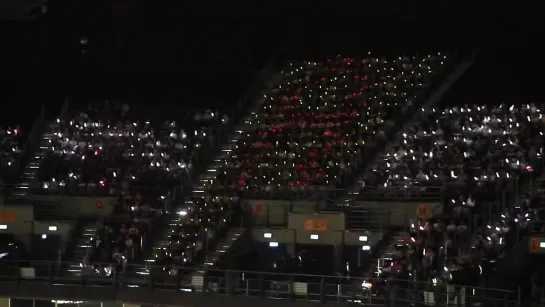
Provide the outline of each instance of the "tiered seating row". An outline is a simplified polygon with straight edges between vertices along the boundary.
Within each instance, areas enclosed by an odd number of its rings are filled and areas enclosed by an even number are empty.
[[[505,183],[518,178],[524,181],[542,165],[544,136],[542,131],[545,123],[543,116],[543,106],[532,104],[509,105],[494,106],[478,105],[459,107],[441,107],[425,110],[422,115],[423,120],[406,131],[401,142],[393,146],[391,151],[385,154],[366,176],[362,188],[383,190],[424,189],[442,186],[454,188],[462,195],[482,199],[490,195],[494,195],[497,187],[502,187]]]

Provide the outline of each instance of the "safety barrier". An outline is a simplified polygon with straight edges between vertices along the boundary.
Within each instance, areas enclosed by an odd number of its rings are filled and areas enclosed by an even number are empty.
[[[357,277],[327,276],[258,272],[211,270],[195,271],[188,268],[166,268],[154,265],[121,265],[107,274],[106,265],[96,264],[85,269],[82,276],[65,276],[62,268],[67,263],[39,262],[25,263],[3,262],[0,274],[0,296],[57,299],[69,299],[55,296],[70,295],[70,300],[93,301],[104,299],[96,289],[117,299],[134,290],[146,295],[146,301],[140,301],[140,296],[133,296],[133,302],[166,304],[168,297],[173,305],[182,297],[195,300],[197,296],[204,298],[227,295],[234,297],[254,297],[276,299],[280,305],[285,300],[311,301],[325,304],[335,302],[359,303],[367,305],[390,304],[415,304],[435,306],[471,306],[478,304],[485,306],[519,306],[520,297],[517,292],[468,286],[455,286],[433,280],[428,282],[419,282],[414,280],[368,279]]]

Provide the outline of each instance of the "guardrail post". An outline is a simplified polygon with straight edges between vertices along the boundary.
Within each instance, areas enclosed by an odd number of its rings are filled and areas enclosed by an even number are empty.
[[[176,267],[176,291],[180,291],[181,290],[182,272],[179,267]]]
[[[290,278],[289,294],[289,298],[292,300],[296,299],[295,298],[295,293],[294,289],[295,277],[294,275],[291,275]]]
[[[20,283],[22,277],[21,274],[21,265],[19,262],[17,265],[17,271],[16,282],[19,283]]]
[[[86,280],[85,281],[86,276],[84,271],[85,269],[85,267],[82,267],[82,272],[81,276],[80,281],[82,287],[85,286]],[[94,266],[93,269],[94,271]]]
[[[202,284],[202,291],[203,295],[210,291],[208,273],[208,265],[205,265],[203,274],[202,279],[203,277]]]
[[[114,266],[113,268],[113,272],[111,273],[113,273],[112,284],[114,288],[117,288],[118,281],[119,277],[119,273],[117,267],[118,266]]]
[[[153,279],[154,277],[154,272],[153,268],[150,268],[149,275],[148,274],[149,278],[149,285],[150,289],[152,289],[153,291],[154,285]]]
[[[358,283],[356,282],[352,282],[351,285],[351,296],[352,302],[355,302],[357,299]]]
[[[52,264],[50,261],[48,264],[48,283],[50,283],[51,285],[52,281]]]
[[[323,304],[325,304],[325,280],[323,276],[320,279],[320,302]]]
[[[230,283],[231,285],[230,276],[230,271],[228,270],[224,272],[225,287],[226,293],[227,294],[231,294],[231,288]],[[203,291],[204,293],[204,288]],[[204,284],[204,281],[203,282]]]
[[[264,278],[265,278],[263,273],[260,273],[259,276],[259,293],[260,297],[264,298],[265,296],[265,291],[264,286],[265,288]]]

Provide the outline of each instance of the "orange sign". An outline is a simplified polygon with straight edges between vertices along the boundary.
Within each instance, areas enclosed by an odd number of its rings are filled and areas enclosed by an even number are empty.
[[[304,229],[308,231],[326,231],[327,229],[327,221],[325,220],[305,220],[304,225]]]
[[[264,211],[264,207],[265,207],[263,203],[256,203],[252,205],[252,211],[253,215],[261,215]]]
[[[16,215],[14,212],[10,211],[2,211],[4,210],[0,211],[0,221],[3,222],[12,222],[16,220]]]
[[[427,218],[429,216],[428,207],[424,204],[419,204],[417,208],[417,210],[416,214],[418,218]]]
[[[101,209],[103,209],[105,206],[105,204],[103,200],[97,200],[95,204],[96,208]]]
[[[540,242],[541,241],[537,238],[533,237],[530,240],[530,252],[535,253],[539,252]]]

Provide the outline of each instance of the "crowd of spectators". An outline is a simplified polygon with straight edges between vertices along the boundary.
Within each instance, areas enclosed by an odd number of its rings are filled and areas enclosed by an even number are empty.
[[[142,259],[144,236],[150,229],[150,225],[145,222],[135,219],[130,223],[120,223],[106,222],[98,226],[95,234],[90,239],[87,252],[83,260],[81,258],[81,266],[88,269],[93,269],[94,274],[109,276],[114,272],[116,266],[122,266],[128,263],[140,262]],[[148,214],[148,219],[152,216]]]
[[[20,170],[19,167],[20,158],[22,153],[23,140],[21,131],[19,127],[10,127],[4,128],[0,127],[0,187],[3,184],[13,184],[17,182]]]
[[[370,56],[357,58],[339,56],[323,62],[310,62],[290,63],[281,73],[282,80],[262,96],[260,109],[249,116],[233,141],[232,145],[211,169],[216,174],[211,178],[201,180],[198,189],[179,213],[179,219],[171,228],[171,244],[163,242],[158,251],[168,257],[174,254],[195,254],[209,244],[194,240],[182,233],[190,233],[195,224],[203,224],[211,237],[228,222],[230,212],[236,212],[239,196],[263,198],[285,197],[290,193],[312,192],[323,187],[334,187],[356,169],[364,152],[385,141],[386,134],[402,112],[410,110],[418,94],[445,65],[448,59],[445,55],[438,53],[421,57],[405,56],[389,59]],[[185,261],[187,257],[179,257],[180,261]],[[170,249],[178,251],[173,254]]]
[[[440,54],[421,58],[401,57],[389,60],[382,58],[347,58],[339,57],[320,63],[313,62],[293,63],[283,72],[284,80],[276,88],[265,94],[261,112],[256,112],[247,121],[249,131],[245,131],[236,144],[236,148],[224,162],[211,189],[257,192],[272,192],[276,190],[302,190],[334,185],[349,172],[367,146],[385,137],[386,131],[393,125],[392,121],[396,112],[411,105],[419,89],[427,86],[434,72],[438,71],[445,59]]]
[[[411,223],[410,233],[401,240],[394,241],[382,258],[389,259],[376,273],[388,278],[411,279],[437,283],[441,281],[472,285],[479,281],[479,274],[489,274],[508,249],[516,244],[522,236],[535,228],[541,202],[539,197],[531,196],[521,200],[505,192],[514,187],[520,192],[529,185],[533,185],[543,169],[543,105],[531,103],[511,105],[469,105],[453,107],[436,107],[422,110],[422,118],[414,125],[403,132],[401,140],[393,145],[365,175],[360,187],[365,194],[372,190],[374,196],[410,191],[442,190],[445,203],[445,214]],[[483,209],[491,203],[507,203],[501,217],[493,218]]]
[[[376,191],[380,194],[395,191],[414,190],[424,192],[435,187],[447,187],[453,194],[473,197],[480,200],[489,199],[508,184],[513,182],[522,183],[532,177],[535,170],[541,168],[544,142],[543,129],[545,122],[543,116],[543,105],[531,103],[527,104],[509,105],[503,104],[495,106],[483,105],[466,105],[462,107],[435,107],[422,110],[421,118],[415,125],[404,131],[401,140],[382,156],[378,163],[367,172],[360,188],[365,191]]]
[[[411,222],[408,232],[399,234],[391,244],[382,257],[384,264],[375,271],[378,275],[385,275],[389,278],[395,277],[397,279],[426,281],[434,279],[452,279],[452,273],[463,267],[478,264],[475,254],[471,218],[471,206],[459,204],[450,214],[427,219],[419,219]]]
[[[528,103],[522,104],[439,106],[423,109],[415,124],[402,132],[400,140],[392,145],[365,174],[363,180],[358,182],[359,196],[379,199],[387,195],[409,195],[417,197],[424,197],[435,194],[445,205],[443,214],[411,222],[408,232],[396,237],[386,249],[372,275],[388,285],[407,287],[406,281],[420,281],[412,286],[424,291],[449,284],[473,286],[479,286],[490,281],[509,249],[514,246],[526,235],[538,230],[543,230],[543,194],[536,185],[543,170],[543,104]],[[527,191],[531,194],[520,199],[522,191]],[[371,289],[371,283],[364,283],[362,287]]]
[[[156,110],[152,113],[129,109],[128,104],[124,104],[118,112],[108,111],[108,105],[103,109],[93,108],[66,119],[57,119],[51,126],[51,137],[47,151],[38,173],[40,188],[35,190],[45,193],[75,194],[86,195],[94,194],[115,195],[124,192],[135,186],[143,187],[161,186],[168,190],[173,182],[177,183],[192,170],[194,160],[198,154],[198,148],[213,135],[213,126],[221,123],[221,118],[209,116],[195,118],[193,113],[185,111],[174,114],[166,114]],[[165,120],[165,118],[176,118],[176,120]]]
[[[475,208],[478,204],[470,198],[465,201],[455,203],[448,213],[428,219],[419,219],[411,223],[409,231],[396,236],[380,257],[381,265],[374,268],[372,276],[384,278],[387,283],[398,284],[403,280],[414,280],[420,282],[419,287],[433,286],[449,284],[473,286],[481,286],[483,282],[492,277],[497,265],[508,251],[526,236],[534,231],[536,227],[543,227],[543,222],[541,198],[537,196],[525,198],[509,207],[496,219],[485,221],[479,221],[473,217]]]
[[[166,110],[130,106],[126,103],[106,102],[102,104],[93,104],[85,111],[53,121],[46,135],[48,146],[44,146],[43,159],[37,173],[38,186],[33,186],[33,192],[51,195],[112,196],[119,200],[115,211],[125,217],[111,222],[106,218],[104,224],[99,226],[87,253],[85,263],[125,259],[135,261],[142,261],[142,250],[145,239],[152,232],[155,225],[181,198],[174,199],[176,191],[180,197],[182,189],[192,175],[194,166],[215,140],[218,132],[228,119],[222,115],[209,110],[191,110],[170,108]]]

